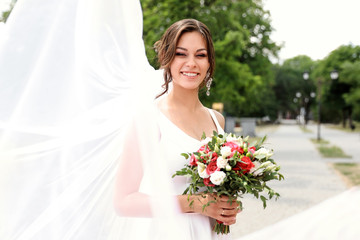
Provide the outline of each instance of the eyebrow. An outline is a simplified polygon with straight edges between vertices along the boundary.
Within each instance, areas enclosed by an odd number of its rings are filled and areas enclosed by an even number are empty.
[[[199,49],[195,52],[203,51],[207,51],[207,49],[206,48],[202,48],[200,49]],[[189,51],[185,48],[181,47],[176,47],[176,49],[180,49],[185,51]]]

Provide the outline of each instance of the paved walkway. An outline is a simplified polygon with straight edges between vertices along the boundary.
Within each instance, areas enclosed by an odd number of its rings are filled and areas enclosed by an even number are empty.
[[[355,161],[360,162],[360,138],[359,133],[345,133],[341,131],[329,129],[322,126],[322,138],[329,141],[331,145],[337,145],[343,149],[346,153],[354,157],[350,159],[336,159],[330,160],[321,157],[317,150],[315,145],[309,139],[317,137],[316,125],[307,126],[313,133],[305,133],[295,124],[282,124],[276,128],[271,132],[259,132],[258,135],[268,134],[267,146],[273,148],[275,152],[274,158],[282,167],[281,172],[285,177],[285,181],[275,182],[270,185],[281,194],[281,198],[277,201],[268,201],[268,206],[264,211],[260,200],[248,197],[244,197],[243,204],[245,208],[242,213],[238,215],[237,224],[231,229],[234,239],[256,231],[307,209],[329,198],[337,195],[347,190],[347,186],[329,165],[329,161]]]
[[[341,148],[346,154],[352,157],[349,159],[327,159],[327,161],[332,162],[360,162],[360,132],[347,132],[334,129],[326,126],[327,125],[322,124],[320,128],[320,138],[329,141],[329,145],[337,146]],[[312,138],[317,138],[317,133],[318,129],[317,125],[313,124],[306,127],[313,132],[307,135]]]

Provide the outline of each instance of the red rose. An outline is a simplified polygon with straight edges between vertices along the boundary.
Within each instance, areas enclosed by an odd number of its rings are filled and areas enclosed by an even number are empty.
[[[200,156],[200,160],[201,159],[203,163],[207,163],[207,161],[208,157],[206,156]]]
[[[217,167],[217,165],[216,161],[211,161],[213,162],[210,162],[206,169],[206,173],[209,175],[210,175],[216,171],[220,169]]]
[[[254,165],[249,157],[244,156],[244,157],[241,158],[241,162],[237,162],[236,166],[232,169],[236,171],[237,170],[242,170],[242,174],[243,172],[244,174],[249,172],[252,167],[253,169]]]
[[[253,154],[256,150],[255,146],[251,146],[253,147],[248,148],[249,152],[251,152]]]
[[[235,144],[237,143],[231,142],[227,142],[223,145],[226,146],[230,147],[232,150],[235,150],[239,148],[239,145]]]
[[[213,152],[211,158],[211,162],[217,161],[218,156],[216,152]]]
[[[200,147],[198,151],[199,152],[201,152],[208,153],[210,150],[208,146],[209,145],[204,145]]]
[[[236,151],[240,153],[241,154],[245,153],[244,152],[244,151],[240,146],[233,142],[227,142],[222,146],[227,146],[231,148],[232,153],[234,153]]]
[[[203,181],[206,186],[214,187],[215,185],[211,183],[210,178],[204,178]]]
[[[190,162],[189,165],[192,166],[197,166],[197,160],[194,154],[192,154],[190,158]]]

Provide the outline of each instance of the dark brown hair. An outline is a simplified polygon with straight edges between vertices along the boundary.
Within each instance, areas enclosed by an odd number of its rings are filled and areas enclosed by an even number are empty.
[[[157,96],[158,98],[167,92],[169,88],[169,84],[172,80],[170,68],[170,65],[174,58],[176,53],[176,48],[177,44],[183,33],[188,32],[199,32],[203,37],[206,43],[207,52],[209,64],[210,64],[207,77],[200,85],[199,88],[205,87],[206,83],[213,75],[215,67],[215,53],[212,39],[211,34],[209,30],[206,25],[199,21],[194,19],[184,19],[174,23],[168,28],[159,41],[156,42],[154,46],[157,53],[158,59],[158,63],[160,64],[160,68],[164,70],[164,79],[165,81],[163,85],[164,91]]]

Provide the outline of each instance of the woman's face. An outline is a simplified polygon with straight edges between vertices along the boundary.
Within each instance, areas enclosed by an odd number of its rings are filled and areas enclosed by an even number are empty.
[[[174,86],[174,89],[178,87],[191,90],[198,90],[199,86],[203,81],[210,66],[208,59],[208,55],[206,47],[206,43],[202,36],[199,32],[187,32],[183,33],[177,44],[175,56],[173,60],[170,65],[170,69]]]

